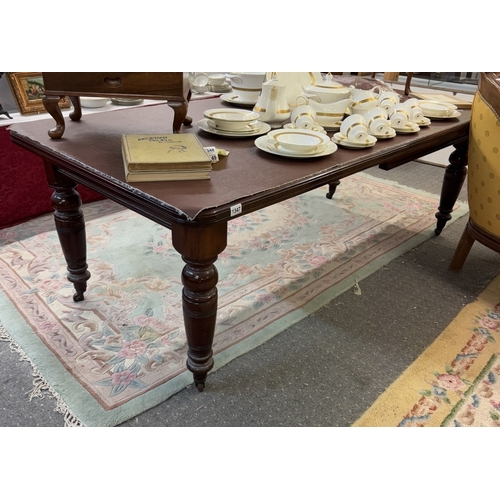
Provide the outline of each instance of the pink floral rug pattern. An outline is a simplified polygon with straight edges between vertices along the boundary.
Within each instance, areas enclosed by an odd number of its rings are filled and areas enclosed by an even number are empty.
[[[66,268],[50,214],[0,231],[0,287],[15,313],[24,319],[23,327],[33,331],[51,355],[85,391],[75,396],[76,389],[65,388],[64,381],[40,370],[78,416],[91,425],[100,425],[103,420],[90,416],[77,407],[85,399],[89,408],[96,403],[92,412],[120,410],[110,423],[118,423],[163,400],[189,384],[190,374],[186,373],[186,344],[180,299],[182,260],[171,245],[170,231],[106,199],[85,206],[88,263],[91,274],[85,300],[77,303],[72,301],[73,288],[66,278]],[[219,273],[219,306],[214,349],[217,367],[258,345],[344,291],[391,259],[432,236],[438,198],[362,174],[343,179],[332,201],[326,198],[327,187],[230,221],[228,245],[216,263]],[[18,327],[6,324],[3,312],[0,321],[14,338]],[[168,389],[168,382],[182,376],[186,378],[173,389]],[[146,402],[138,401],[152,390],[156,395]],[[53,359],[45,364],[49,372],[56,363]],[[138,406],[129,411],[124,408],[132,402]],[[30,356],[37,358],[40,349]]]

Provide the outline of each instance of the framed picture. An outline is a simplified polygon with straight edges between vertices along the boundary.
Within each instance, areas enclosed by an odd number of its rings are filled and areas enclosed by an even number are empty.
[[[21,114],[41,113],[46,112],[42,102],[42,96],[44,92],[44,86],[42,73],[30,72],[13,72],[11,73],[6,73],[7,78],[17,105]],[[66,97],[60,100],[59,105],[62,110],[70,107],[70,100]]]

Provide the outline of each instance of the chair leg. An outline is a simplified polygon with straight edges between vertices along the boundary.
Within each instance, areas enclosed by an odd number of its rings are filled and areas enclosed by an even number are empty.
[[[470,233],[468,229],[470,223],[467,223],[456,249],[449,268],[452,270],[460,270],[463,266],[475,240],[475,239]]]

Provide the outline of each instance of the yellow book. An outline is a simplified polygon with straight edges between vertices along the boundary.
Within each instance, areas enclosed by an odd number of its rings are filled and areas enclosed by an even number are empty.
[[[179,169],[211,168],[211,160],[194,133],[179,133],[177,134],[127,134],[122,136],[122,151],[124,164],[129,172],[146,171],[153,171],[158,172],[171,169],[181,170]]]
[[[211,166],[209,167],[184,168],[178,169],[167,169],[155,171],[136,171],[130,172],[126,164],[124,164],[125,175],[127,182],[145,182],[164,181],[187,180],[195,180],[210,179]]]

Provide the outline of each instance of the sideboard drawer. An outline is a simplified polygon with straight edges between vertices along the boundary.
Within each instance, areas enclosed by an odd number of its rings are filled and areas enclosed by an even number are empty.
[[[173,72],[165,73],[161,72],[141,73],[108,72],[64,73],[44,72],[43,77],[46,94],[81,95],[116,95],[139,96],[147,98],[165,98],[174,97],[178,98],[186,97],[189,89],[188,74],[181,72]]]

